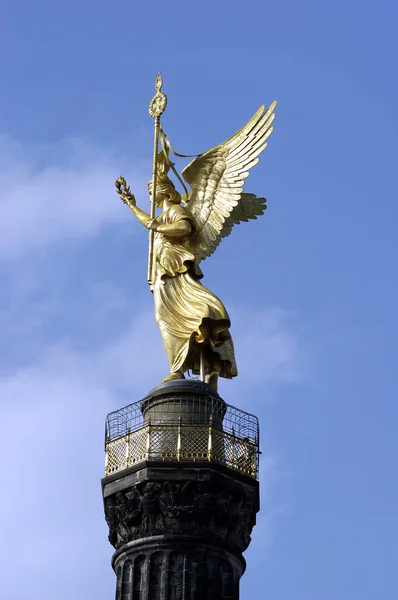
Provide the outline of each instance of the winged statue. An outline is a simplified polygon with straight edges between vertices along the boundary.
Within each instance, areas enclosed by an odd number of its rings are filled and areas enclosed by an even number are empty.
[[[190,370],[217,391],[218,377],[232,378],[238,375],[228,313],[220,299],[202,284],[201,262],[213,253],[223,238],[229,235],[234,225],[254,219],[263,214],[266,208],[266,199],[242,191],[251,168],[258,163],[260,153],[266,148],[268,138],[272,132],[276,101],[267,110],[263,105],[236,134],[221,144],[198,156],[182,171],[182,176],[191,189],[182,197],[168,175],[169,168],[175,169],[168,156],[168,148],[156,153],[154,175],[148,185],[151,198],[162,212],[156,217],[138,208],[133,194],[122,177],[116,181],[117,191],[139,222],[152,232],[152,262],[150,282],[154,300],[156,318],[163,340],[169,363],[169,372],[163,381],[183,379]]]

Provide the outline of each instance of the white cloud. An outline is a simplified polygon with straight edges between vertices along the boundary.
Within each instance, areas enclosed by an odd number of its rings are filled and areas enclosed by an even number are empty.
[[[296,380],[299,376],[298,370],[300,366],[298,340],[296,333],[292,331],[292,326],[289,322],[294,315],[278,306],[261,311],[253,311],[248,309],[240,308],[236,311],[231,311],[233,315],[233,330],[237,331],[238,342],[237,347],[237,353],[239,360],[240,371],[244,370],[245,374],[257,380],[272,382],[284,382]]]
[[[91,380],[90,385],[68,363],[68,356],[63,359],[50,365],[44,363],[21,371],[0,381],[3,459],[2,464],[3,492],[0,502],[1,509],[0,532],[3,543],[0,549],[0,559],[3,565],[3,576],[0,581],[0,597],[18,600],[28,595],[45,599],[54,597],[55,591],[58,598],[79,597],[86,583],[86,576],[102,564],[104,570],[108,566],[110,557],[102,511],[99,482],[102,472],[103,457],[98,450],[103,445],[103,419],[110,401],[107,391],[99,388]]]
[[[221,395],[229,402],[237,405],[250,412],[258,412],[263,404],[264,398],[275,397],[276,385],[296,383],[305,381],[312,372],[311,352],[304,340],[303,330],[304,326],[298,322],[297,315],[292,311],[288,311],[280,307],[274,307],[257,311],[253,310],[249,307],[231,307],[230,312],[232,323],[231,331],[234,342],[239,375],[236,379],[222,381]],[[249,394],[249,389],[263,389],[260,400],[257,394]]]
[[[29,156],[15,144],[2,138],[0,142],[0,187],[1,191],[0,250],[0,259],[9,260],[32,250],[41,249],[52,243],[57,243],[64,240],[93,236],[105,225],[121,222],[129,217],[127,208],[119,201],[114,188],[114,181],[123,171],[126,176],[127,167],[124,159],[115,157],[112,153],[92,148],[87,149],[86,145],[77,142],[64,144],[51,149],[52,161],[47,160],[45,166],[40,166],[40,159]],[[148,175],[144,175],[143,171],[149,173],[151,168],[147,164],[147,169],[129,172],[128,181],[133,191],[138,195],[145,192]],[[68,157],[60,167],[60,155],[66,153]]]

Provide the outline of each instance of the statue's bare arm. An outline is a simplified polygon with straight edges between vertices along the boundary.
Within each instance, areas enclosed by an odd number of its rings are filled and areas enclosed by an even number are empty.
[[[160,224],[155,218],[147,223],[147,228],[157,232],[162,233],[167,236],[174,237],[179,237],[190,234],[192,230],[192,224],[187,220],[183,219],[174,223],[164,224]]]

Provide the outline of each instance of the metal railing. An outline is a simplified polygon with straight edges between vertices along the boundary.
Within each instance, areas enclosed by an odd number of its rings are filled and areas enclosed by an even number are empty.
[[[157,395],[132,404],[109,414],[106,421],[105,444],[106,457],[105,476],[109,476],[145,461],[206,461],[219,463],[253,478],[258,478],[259,446],[259,431],[258,418],[225,403],[220,397],[197,395]]]
[[[252,443],[249,439],[237,436],[234,431],[230,433],[213,426],[211,422],[207,424],[186,424],[180,421],[175,424],[148,424],[135,431],[130,431],[125,435],[114,440],[106,439],[106,450],[105,477],[145,461],[207,461],[222,464],[241,473],[256,479],[258,475],[258,441],[255,437]]]

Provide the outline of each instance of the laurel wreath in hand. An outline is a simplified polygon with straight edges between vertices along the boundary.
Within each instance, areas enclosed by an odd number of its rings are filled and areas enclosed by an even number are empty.
[[[131,191],[130,186],[128,186],[124,177],[120,176],[116,181],[115,184],[117,192],[124,204],[135,203],[135,198]]]

